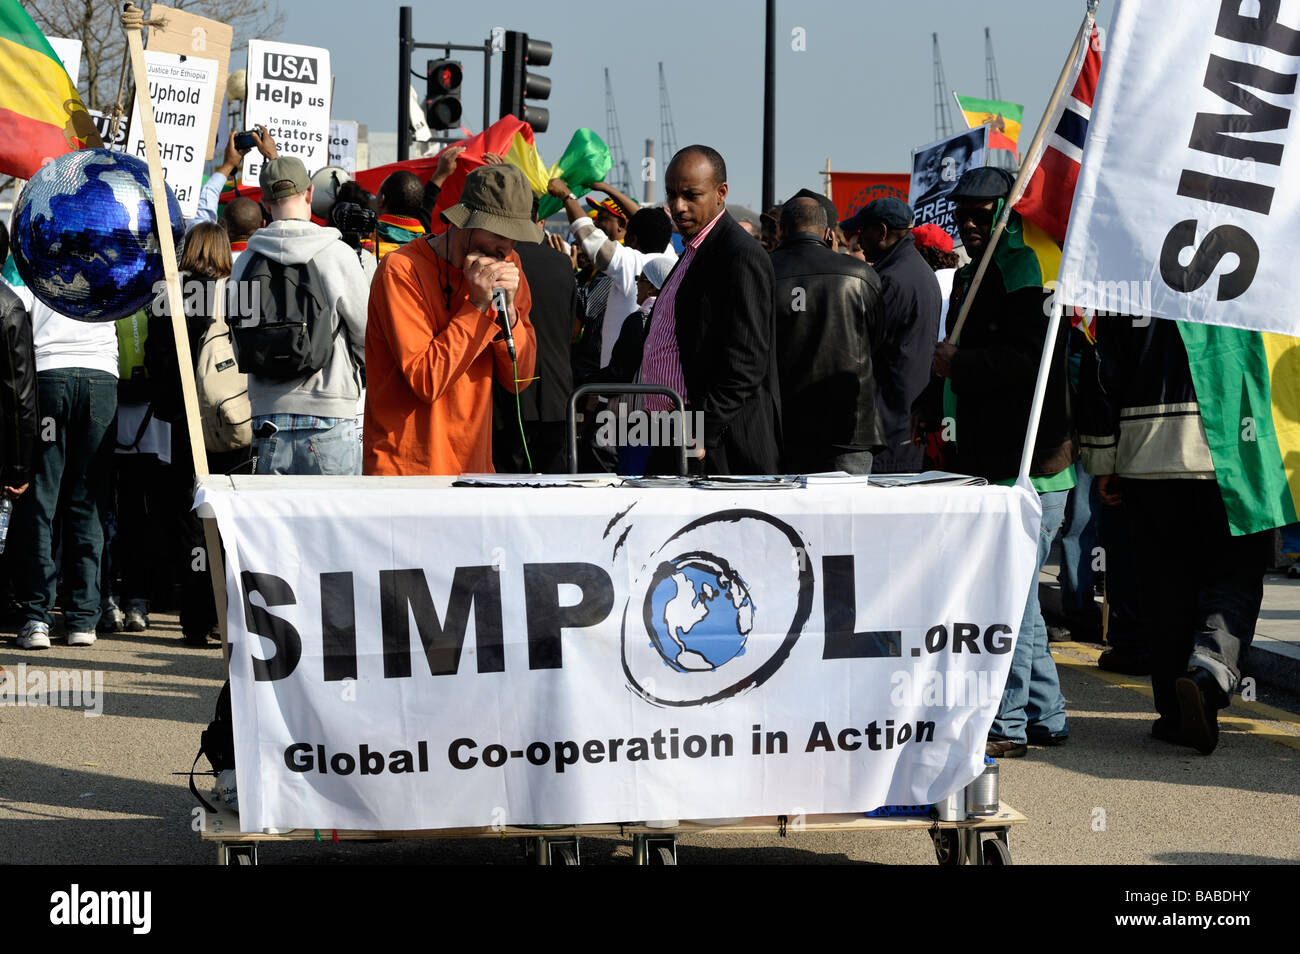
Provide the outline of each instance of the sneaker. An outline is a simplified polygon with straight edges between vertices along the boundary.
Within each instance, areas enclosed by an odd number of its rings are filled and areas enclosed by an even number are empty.
[[[104,633],[114,633],[122,631],[126,618],[116,602],[110,597],[102,603],[100,619],[97,626],[98,631]]]
[[[66,635],[66,642],[68,646],[89,646],[94,644],[97,638],[95,632],[68,632]]]
[[[127,610],[125,614],[125,620],[123,628],[124,632],[143,632],[148,629],[149,624],[147,614],[138,608],[132,607]]]
[[[39,649],[49,649],[51,645],[49,635],[49,627],[47,623],[32,620],[24,624],[17,634],[17,644],[20,649],[32,650]]]

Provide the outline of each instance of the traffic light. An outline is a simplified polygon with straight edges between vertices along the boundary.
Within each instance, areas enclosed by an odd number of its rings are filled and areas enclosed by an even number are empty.
[[[424,107],[427,124],[433,130],[456,129],[460,127],[462,112],[461,91],[463,72],[461,63],[446,59],[427,61],[427,91]]]
[[[527,71],[528,66],[546,66],[551,62],[553,48],[551,43],[531,38],[525,33],[509,30],[506,35],[502,74],[500,116],[513,115],[529,123],[535,133],[545,132],[549,124],[549,111],[545,108],[528,105],[526,99],[544,100],[550,97],[551,79]]]

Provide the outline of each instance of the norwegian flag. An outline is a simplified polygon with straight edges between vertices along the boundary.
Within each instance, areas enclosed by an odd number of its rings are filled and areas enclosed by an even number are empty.
[[[1033,174],[1014,209],[1026,220],[1038,226],[1059,244],[1063,244],[1079,171],[1100,68],[1099,33],[1094,26],[1090,42],[1083,46],[1076,68],[1076,79],[1069,97],[1062,97],[1049,121],[1050,134],[1046,138]]]

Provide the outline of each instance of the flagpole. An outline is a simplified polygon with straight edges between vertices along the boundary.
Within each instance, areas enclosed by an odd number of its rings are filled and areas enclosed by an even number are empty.
[[[1048,324],[1047,335],[1041,355],[1020,464],[1019,475],[1022,479],[1028,479],[1043,405],[1045,401],[1045,394],[1060,325],[1063,307],[1059,300],[1054,297],[1051,317]]]
[[[178,425],[187,428],[195,479],[209,475],[205,444],[201,428],[194,368],[181,292],[179,273],[151,100],[141,35],[144,24],[151,25],[134,3],[127,3],[121,17],[121,24],[126,34],[137,99],[136,114],[141,123],[146,153],[154,218],[164,267],[165,286],[177,356],[185,416],[185,420]],[[228,669],[230,649],[226,617],[227,607],[223,557],[214,519],[204,519],[205,553],[214,593],[214,599],[223,646],[223,654]]]
[[[1090,40],[1096,10],[1101,0],[1088,0],[1087,11],[1044,113],[1004,206],[994,226],[969,287],[964,295],[957,319],[947,340],[951,343],[956,343],[998,242],[1005,230],[1007,221],[1014,205],[1019,199],[1038,163],[1043,143],[1048,133],[1047,126],[1063,94],[1082,44]]]
[[[951,92],[962,116],[967,123],[968,130],[975,128],[971,126],[970,122],[965,110],[962,106],[959,96],[956,93],[954,88]]]

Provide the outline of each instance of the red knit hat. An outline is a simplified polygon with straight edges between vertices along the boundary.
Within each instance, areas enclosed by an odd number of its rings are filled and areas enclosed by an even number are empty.
[[[926,223],[912,229],[914,242],[917,247],[926,246],[934,247],[944,252],[951,252],[953,248],[953,241],[951,236],[939,226],[933,223]]]

